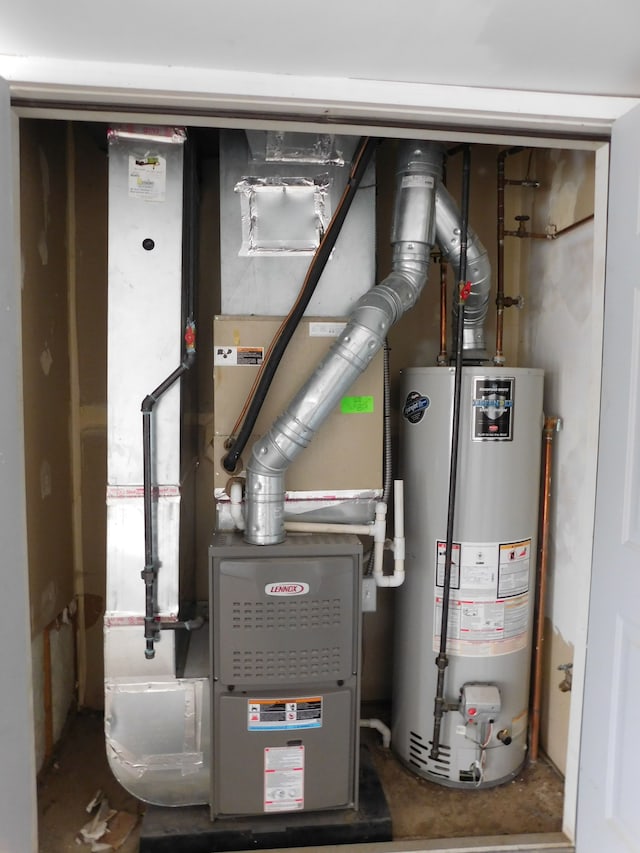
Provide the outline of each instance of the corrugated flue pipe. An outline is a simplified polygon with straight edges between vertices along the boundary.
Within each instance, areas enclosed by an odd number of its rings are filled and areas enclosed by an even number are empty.
[[[344,329],[324,359],[266,435],[255,444],[247,468],[247,511],[244,539],[251,544],[267,545],[282,542],[285,538],[284,521],[285,473],[291,463],[310,441],[349,387],[366,368],[382,346],[391,326],[416,303],[427,279],[431,249],[435,241],[435,194],[442,177],[443,151],[441,145],[420,141],[407,141],[400,144],[397,161],[395,202],[391,241],[393,248],[392,272],[382,282],[368,291],[357,303]]]

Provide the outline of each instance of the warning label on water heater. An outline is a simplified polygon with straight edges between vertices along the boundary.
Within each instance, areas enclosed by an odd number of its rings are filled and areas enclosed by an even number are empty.
[[[514,387],[516,380],[512,377],[475,377],[474,382],[472,425],[472,440],[477,441],[509,441],[513,439]]]
[[[530,613],[529,590],[531,539],[503,543],[475,543],[471,542],[453,543],[451,558],[451,576],[447,633],[447,650],[449,654],[461,656],[488,656],[508,654],[526,647]],[[443,601],[446,554],[446,542],[437,539],[434,593],[434,626],[433,649],[439,651]]]

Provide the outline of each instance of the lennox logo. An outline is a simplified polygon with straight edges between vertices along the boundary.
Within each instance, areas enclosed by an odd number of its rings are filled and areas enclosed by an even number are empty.
[[[307,594],[309,591],[309,584],[302,582],[273,582],[265,585],[265,594],[272,596],[298,596]]]

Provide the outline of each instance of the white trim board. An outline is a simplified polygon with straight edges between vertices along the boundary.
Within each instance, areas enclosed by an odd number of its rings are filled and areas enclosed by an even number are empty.
[[[13,100],[47,106],[57,101],[78,106],[97,105],[113,108],[156,108],[160,112],[180,112],[198,114],[233,113],[236,124],[240,113],[260,113],[264,117],[282,114],[331,122],[367,123],[395,125],[410,124],[458,126],[468,129],[575,136],[608,137],[612,123],[640,101],[632,98],[496,89],[328,77],[308,77],[215,69],[141,65],[2,55],[0,59],[0,73],[9,83]]]

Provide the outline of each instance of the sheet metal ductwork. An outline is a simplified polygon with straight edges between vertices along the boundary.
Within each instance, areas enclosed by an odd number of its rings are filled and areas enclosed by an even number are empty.
[[[466,278],[471,284],[471,290],[465,304],[465,311],[463,337],[463,348],[464,358],[468,360],[482,361],[487,359],[484,331],[484,324],[488,307],[491,275],[488,253],[474,231],[469,226],[467,234],[467,259]],[[436,240],[444,259],[453,266],[457,282],[460,278],[461,238],[460,213],[456,203],[444,185],[440,183],[437,188],[436,197]],[[457,329],[457,300],[454,300],[452,329]]]
[[[266,545],[279,543],[285,540],[284,520],[285,472],[299,453],[308,446],[314,435],[345,392],[364,370],[381,347],[389,330],[417,301],[427,279],[431,250],[437,238],[448,260],[458,267],[460,252],[460,217],[453,201],[442,184],[444,150],[441,145],[420,141],[409,141],[401,144],[398,151],[395,204],[391,240],[393,248],[392,272],[359,300],[343,331],[325,358],[266,435],[255,444],[247,470],[247,514],[244,537],[251,544]],[[470,236],[471,253],[469,263],[471,278],[469,349],[483,348],[482,322],[487,308],[489,280],[486,252],[475,236]]]

